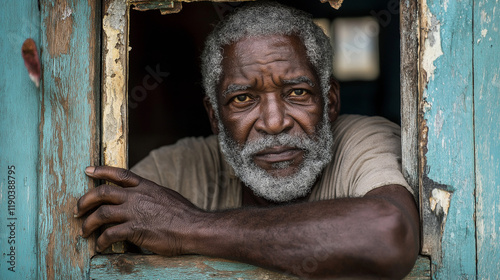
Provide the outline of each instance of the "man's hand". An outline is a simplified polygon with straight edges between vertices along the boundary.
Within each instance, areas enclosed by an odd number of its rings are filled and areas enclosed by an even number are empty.
[[[82,228],[82,236],[86,238],[93,232],[104,224],[118,224],[106,229],[97,240],[97,250],[101,251],[115,242],[127,240],[137,245],[159,254],[171,256],[181,254],[189,253],[182,245],[186,243],[184,239],[203,212],[175,191],[162,187],[127,170],[118,168],[103,166],[89,167],[85,170],[87,175],[95,179],[102,179],[113,183],[119,186],[104,184],[92,190],[80,198],[75,209],[75,217],[81,217],[87,213],[90,213],[83,223]]]

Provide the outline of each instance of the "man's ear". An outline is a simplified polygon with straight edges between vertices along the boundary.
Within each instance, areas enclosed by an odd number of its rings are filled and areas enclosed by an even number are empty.
[[[203,100],[205,109],[206,109],[209,119],[212,131],[214,134],[218,134],[219,132],[218,125],[218,121],[215,114],[214,108],[213,108],[209,98],[208,96],[205,96]]]
[[[340,89],[338,81],[336,80],[332,77],[330,80],[330,89],[328,94],[329,102],[329,106],[328,113],[331,124],[335,121],[339,114],[340,110]]]

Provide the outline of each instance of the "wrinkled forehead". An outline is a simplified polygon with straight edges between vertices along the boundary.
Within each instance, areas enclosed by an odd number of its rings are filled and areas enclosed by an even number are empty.
[[[266,35],[264,36],[256,36],[246,37],[224,47],[223,51],[222,70],[221,78],[218,85],[220,89],[225,80],[232,77],[243,70],[253,69],[257,71],[261,70],[265,72],[266,66],[281,64],[292,72],[298,72],[302,74],[297,76],[308,75],[311,80],[317,80],[317,75],[307,56],[306,48],[302,42],[297,36],[289,35]],[[288,77],[292,79],[298,77]]]
[[[305,47],[299,37],[294,35],[261,35],[259,36],[251,36],[245,37],[235,42],[223,47],[223,63],[230,61],[237,61],[240,63],[250,63],[254,61],[263,62],[269,61],[274,59],[279,60],[299,60],[308,64],[310,64]]]

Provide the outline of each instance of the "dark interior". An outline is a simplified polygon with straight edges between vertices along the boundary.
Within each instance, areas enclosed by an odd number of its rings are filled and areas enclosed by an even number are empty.
[[[183,3],[183,10],[179,14],[161,15],[159,11],[137,11],[132,9],[130,13],[129,94],[129,168],[135,164],[152,150],[161,146],[175,143],[178,139],[189,136],[206,136],[212,134],[202,102],[203,94],[200,71],[200,57],[205,37],[223,16],[242,3],[223,3],[199,2],[197,3]],[[379,40],[380,74],[376,80],[340,82],[342,107],[341,113],[345,113],[383,116],[396,123],[400,123],[399,60],[399,12],[394,13],[394,1],[380,0],[345,0],[340,10],[335,10],[326,3],[308,0],[296,0],[294,1],[278,1],[308,11],[316,18],[358,17],[371,15],[376,17],[380,26]]]

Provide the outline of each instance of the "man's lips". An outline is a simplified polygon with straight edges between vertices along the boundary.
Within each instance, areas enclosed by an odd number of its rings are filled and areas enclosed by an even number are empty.
[[[281,146],[276,146],[278,147],[273,147],[265,149],[259,152],[254,155],[254,159],[258,161],[263,161],[269,163],[274,163],[286,161],[290,161],[295,159],[303,154],[303,150],[299,149],[300,148]]]

